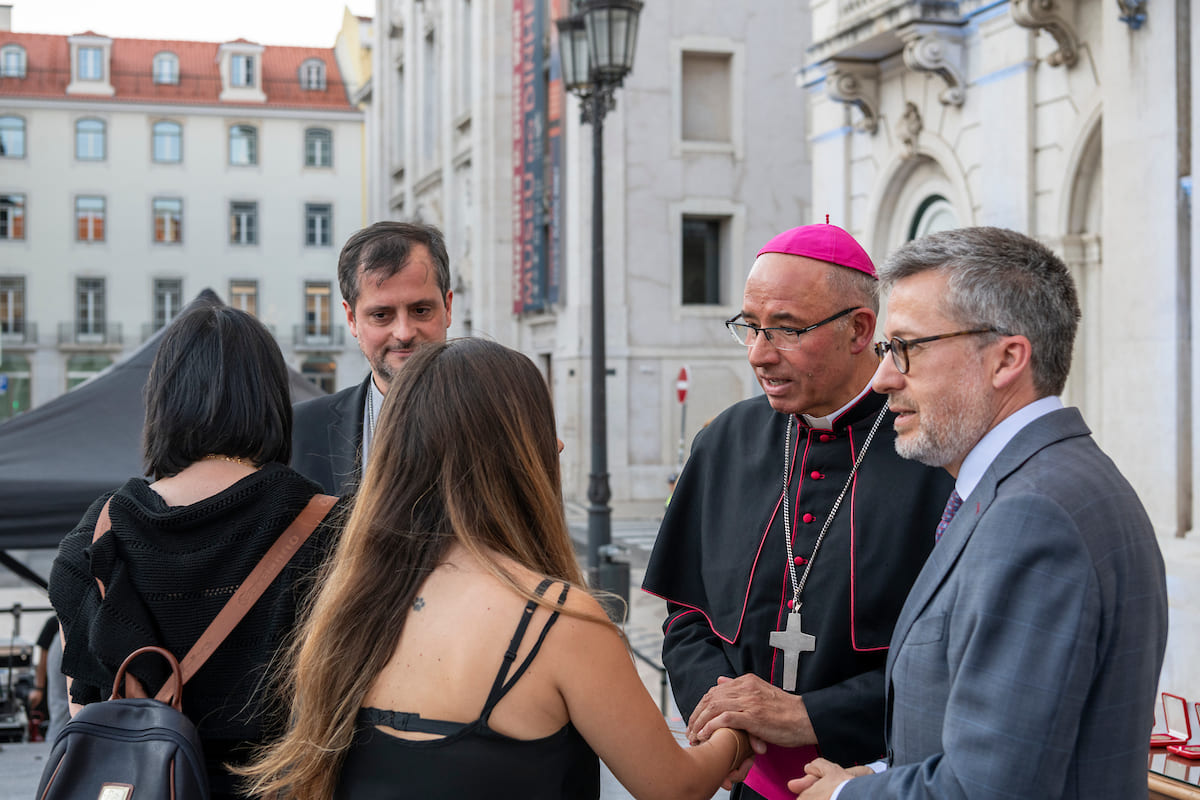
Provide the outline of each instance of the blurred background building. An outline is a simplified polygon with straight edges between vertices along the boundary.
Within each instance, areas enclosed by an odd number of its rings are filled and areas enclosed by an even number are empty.
[[[0,421],[59,395],[133,350],[206,286],[229,303],[254,313],[273,329],[291,363],[328,391],[338,385],[337,362],[348,338],[332,267],[343,238],[363,224],[362,113],[350,102],[333,49],[264,46],[243,40],[219,43],[111,38],[92,31],[67,37],[10,31],[9,8],[0,6],[0,350],[8,386],[0,404]],[[361,375],[361,359],[350,379]]]
[[[1147,505],[1168,562],[1173,632],[1163,686],[1200,698],[1196,526],[1200,433],[1200,353],[1193,344],[1200,305],[1199,225],[1192,207],[1200,76],[1193,53],[1196,23],[1190,0],[753,0],[647,0],[641,12],[636,59],[603,129],[609,455],[614,507],[622,514],[660,507],[686,439],[719,410],[758,391],[744,355],[720,324],[739,309],[742,282],[758,246],[781,229],[826,219],[855,233],[878,262],[904,241],[947,227],[988,224],[1026,231],[1063,255],[1079,280],[1084,316],[1066,401],[1079,407]],[[9,386],[0,419],[58,394],[128,350],[206,285],[271,324],[290,362],[327,389],[350,385],[366,371],[341,315],[334,271],[337,250],[352,230],[377,219],[421,219],[446,230],[455,295],[452,335],[485,335],[529,353],[548,377],[558,411],[567,501],[583,503],[588,474],[592,146],[575,98],[562,91],[555,20],[575,10],[570,0],[376,0],[373,19],[346,14],[333,49],[112,39],[89,32],[67,37],[14,32],[0,6],[0,342]],[[685,426],[674,388],[683,365],[692,372]]]

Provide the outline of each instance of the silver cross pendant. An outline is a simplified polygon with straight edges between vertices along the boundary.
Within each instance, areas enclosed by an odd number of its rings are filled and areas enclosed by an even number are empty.
[[[799,613],[788,613],[785,629],[771,632],[769,636],[769,645],[782,651],[784,668],[782,686],[786,691],[794,692],[797,686],[799,657],[802,652],[811,652],[815,650],[815,637],[803,632],[801,626],[801,618]]]

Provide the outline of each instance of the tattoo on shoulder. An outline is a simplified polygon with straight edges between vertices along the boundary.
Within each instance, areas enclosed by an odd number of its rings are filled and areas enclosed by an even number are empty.
[[[417,597],[413,603],[413,610],[418,612],[422,610],[426,605],[425,601],[423,597]]]

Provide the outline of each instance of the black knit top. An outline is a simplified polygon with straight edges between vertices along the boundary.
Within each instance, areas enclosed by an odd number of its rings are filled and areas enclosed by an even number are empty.
[[[106,496],[93,503],[77,527],[63,540],[51,572],[50,597],[66,635],[62,671],[73,678],[72,700],[85,704],[109,697],[118,666],[133,649],[152,644],[167,648],[180,660],[282,531],[292,522],[320,487],[285,466],[270,463],[217,495],[188,506],[169,507],[144,479],[131,479],[113,494],[109,512],[113,529],[92,546],[92,535]],[[200,731],[215,798],[233,790],[230,778],[219,766],[222,761],[243,761],[244,744],[260,742],[275,731],[266,729],[262,706],[269,664],[295,624],[298,601],[312,588],[310,578],[332,545],[343,506],[337,505],[249,612],[183,689],[183,710]],[[169,671],[160,659],[140,658],[131,669],[151,695],[163,684]],[[103,580],[107,592],[101,601],[95,577]]]

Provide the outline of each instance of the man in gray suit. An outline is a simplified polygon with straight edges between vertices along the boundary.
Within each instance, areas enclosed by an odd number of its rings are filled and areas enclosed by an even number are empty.
[[[888,761],[879,775],[864,766],[846,770],[820,758],[788,786],[805,800],[820,798],[1144,798],[1153,703],[1168,630],[1164,566],[1150,521],[1130,485],[1096,445],[1079,412],[1058,400],[1067,376],[1079,313],[1075,288],[1064,264],[1046,248],[1021,234],[994,228],[969,228],[935,234],[903,246],[879,272],[889,294],[886,341],[876,346],[882,362],[873,382],[895,412],[896,450],[903,456],[946,468],[957,480],[933,551],[908,596],[893,634],[886,667]]]
[[[444,341],[450,324],[453,295],[446,248],[442,234],[435,226],[383,220],[358,231],[348,239],[339,256],[338,278],[348,325],[372,371],[361,383],[331,395],[299,403],[294,408],[292,468],[321,485],[324,492],[339,496],[356,489],[367,460],[376,420],[391,380],[419,344]]]

